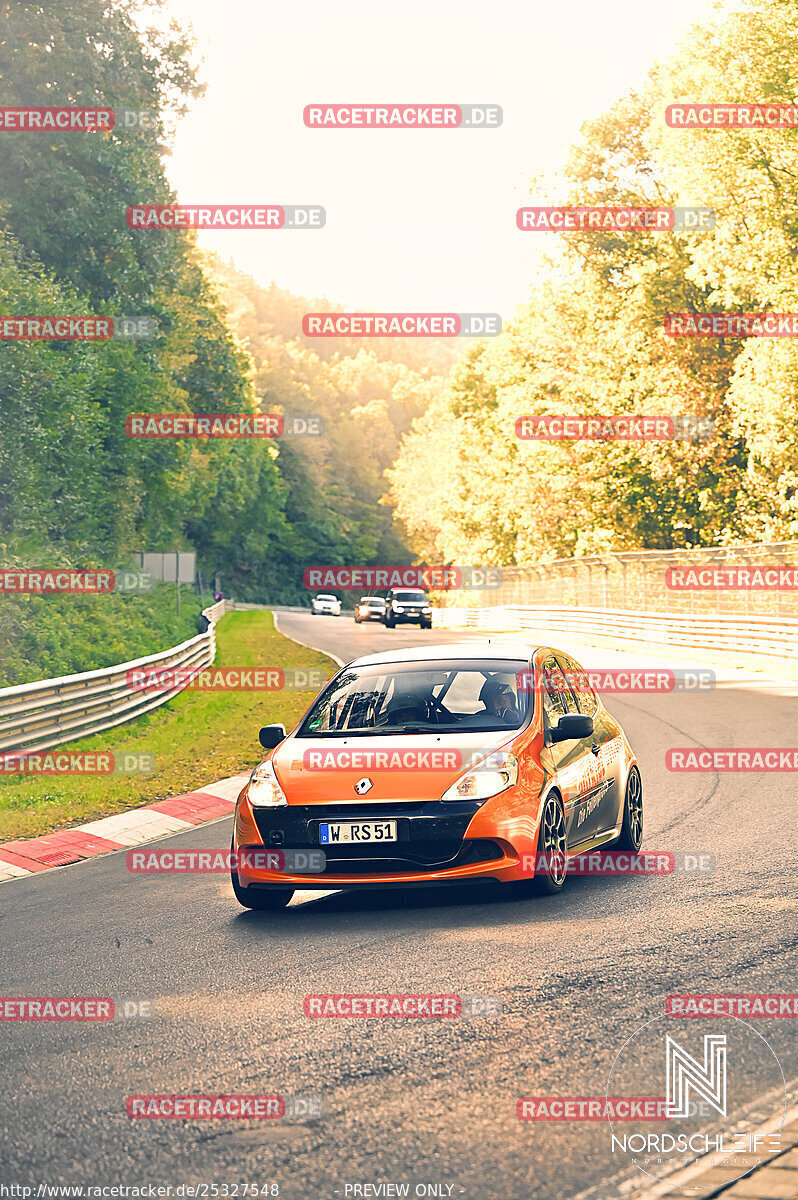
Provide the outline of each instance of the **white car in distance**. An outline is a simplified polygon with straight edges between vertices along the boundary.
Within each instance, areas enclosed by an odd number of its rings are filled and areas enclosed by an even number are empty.
[[[314,615],[321,614],[341,616],[341,602],[335,595],[319,593],[312,599],[312,611]]]

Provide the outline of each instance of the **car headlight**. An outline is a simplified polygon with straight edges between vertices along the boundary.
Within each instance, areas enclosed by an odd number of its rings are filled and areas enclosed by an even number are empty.
[[[272,765],[271,760],[266,760],[255,767],[251,774],[248,789],[249,800],[254,807],[271,807],[287,805],[287,800],[278,781]]]
[[[394,605],[393,608],[394,612],[399,613],[404,611],[404,609],[402,606]]]
[[[472,770],[462,776],[446,790],[441,799],[445,801],[470,800],[484,800],[500,793],[517,783],[518,775],[518,761],[516,756],[510,753],[502,752],[491,754]]]
[[[426,607],[422,608],[422,613],[426,614],[431,612],[431,607]]]

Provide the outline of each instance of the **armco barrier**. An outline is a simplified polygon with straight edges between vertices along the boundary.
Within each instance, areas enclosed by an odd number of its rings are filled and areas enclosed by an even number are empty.
[[[671,615],[623,610],[591,609],[545,606],[498,606],[479,608],[447,608],[433,611],[433,625],[440,628],[463,627],[498,632],[522,630],[590,635],[622,642],[662,644],[728,652],[743,652],[748,656],[766,656],[798,662],[798,618],[712,615]]]
[[[159,693],[131,689],[127,682],[127,671],[141,667],[171,668],[185,670],[200,669],[210,665],[215,659],[215,623],[233,603],[223,600],[202,611],[209,623],[206,631],[174,647],[147,657],[107,668],[8,688],[0,689],[0,754],[43,751],[70,741],[126,723],[165,703],[181,691],[182,687]]]

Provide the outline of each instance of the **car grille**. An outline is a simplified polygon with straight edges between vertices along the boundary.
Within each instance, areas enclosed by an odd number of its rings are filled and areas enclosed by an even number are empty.
[[[336,848],[334,857],[328,854],[324,874],[330,875],[405,874],[429,870],[430,872],[500,859],[504,855],[501,847],[496,843],[486,839],[477,839],[459,843],[459,847],[452,855],[450,845],[428,843],[425,852],[409,854],[395,843],[385,847],[385,854],[364,856],[362,848],[354,847]]]
[[[488,839],[464,839],[465,832],[480,803],[473,801],[452,802],[430,801],[396,801],[377,803],[293,806],[270,809],[255,809],[253,814],[266,847],[321,848],[326,855],[326,874],[382,874],[430,871],[481,862],[489,862],[503,857],[501,846]],[[319,822],[356,820],[396,820],[398,841],[384,844],[320,845]]]

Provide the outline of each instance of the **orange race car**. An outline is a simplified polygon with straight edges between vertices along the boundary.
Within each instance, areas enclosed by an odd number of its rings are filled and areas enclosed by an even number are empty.
[[[241,905],[257,910],[285,907],[296,889],[334,889],[355,886],[402,886],[533,879],[539,891],[558,892],[563,886],[569,857],[602,846],[638,851],[643,832],[642,787],[638,764],[619,723],[607,712],[579,664],[558,650],[495,642],[417,648],[365,656],[340,669],[289,735],[280,724],[260,730],[260,743],[272,753],[254,769],[235,806],[233,890]]]

